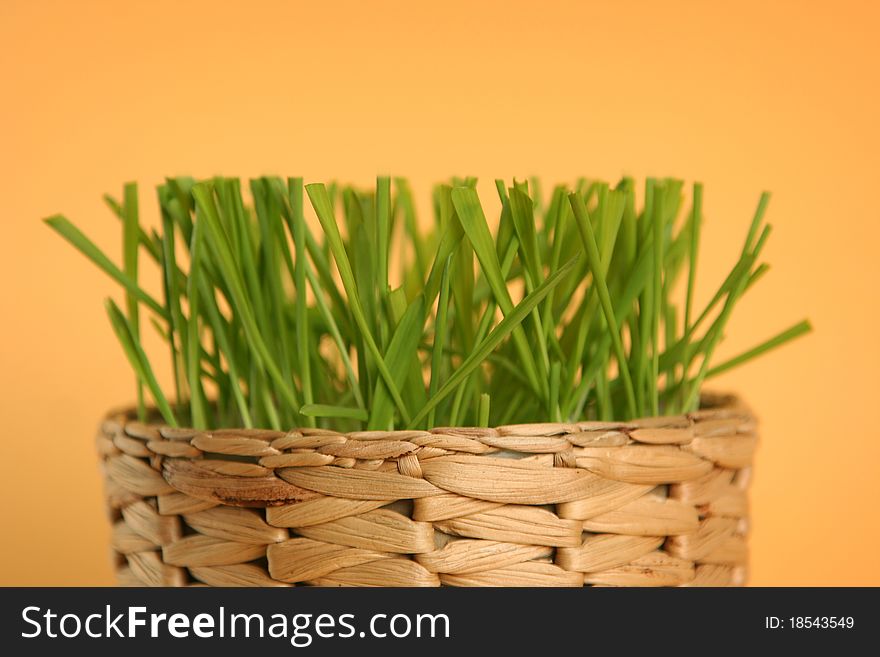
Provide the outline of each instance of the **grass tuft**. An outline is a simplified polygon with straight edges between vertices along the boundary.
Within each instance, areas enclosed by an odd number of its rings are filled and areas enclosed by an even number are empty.
[[[204,428],[255,426],[378,430],[594,419],[615,420],[696,410],[703,382],[811,331],[806,319],[725,362],[714,363],[714,356],[739,300],[770,268],[759,259],[771,230],[764,220],[770,195],[762,194],[738,258],[705,308],[695,308],[699,243],[704,220],[702,184],[694,184],[688,210],[681,180],[648,179],[640,210],[633,181],[625,178],[616,186],[582,179],[572,186],[558,185],[542,202],[537,182],[494,181],[501,208],[493,231],[473,179],[457,179],[434,188],[432,224],[420,224],[408,182],[379,176],[375,190],[266,177],[250,180],[247,199],[237,178],[195,179],[169,178],[158,189],[161,231],[147,230],[141,225],[136,184],[126,184],[121,201],[104,198],[122,226],[122,266],[118,266],[64,216],[50,217],[46,223],[124,288],[125,311],[107,299],[109,319],[135,374],[139,415],[146,416],[148,395],[166,423]],[[174,398],[168,399],[141,344],[142,327],[153,326],[167,344],[174,372]],[[164,297],[161,302],[140,287],[141,255],[160,266]]]

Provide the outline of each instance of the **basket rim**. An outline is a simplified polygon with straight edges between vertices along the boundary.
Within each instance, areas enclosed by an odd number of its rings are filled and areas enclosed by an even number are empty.
[[[488,428],[439,427],[429,430],[340,432],[312,427],[282,431],[262,429],[183,429],[131,420],[131,409],[104,419],[95,440],[109,476],[140,495],[162,495],[175,492],[201,500],[230,506],[267,508],[335,498],[383,503],[428,498],[449,493],[492,503],[536,506],[573,502],[589,497],[600,482],[618,481],[637,489],[697,479],[717,468],[736,469],[750,465],[757,444],[756,419],[736,395],[704,394],[706,407],[684,415],[652,417],[621,422],[531,423]]]
[[[470,425],[438,426],[428,429],[367,430],[346,432],[323,428],[297,427],[276,430],[263,428],[223,427],[208,429],[196,429],[189,427],[171,427],[160,419],[156,407],[148,407],[147,411],[151,419],[145,422],[137,421],[137,407],[131,404],[117,406],[108,411],[103,418],[105,422],[117,422],[126,426],[133,425],[157,429],[160,433],[177,434],[183,432],[211,435],[220,438],[251,433],[288,435],[294,433],[304,435],[338,435],[342,436],[398,439],[416,434],[458,432],[465,432],[476,437],[484,435],[528,432],[533,435],[551,436],[583,431],[675,427],[714,417],[719,419],[733,415],[748,416],[755,420],[752,410],[736,392],[705,391],[700,394],[701,401],[699,410],[681,414],[649,416],[624,420],[585,420],[574,422],[542,422],[501,425],[490,427],[478,427]]]

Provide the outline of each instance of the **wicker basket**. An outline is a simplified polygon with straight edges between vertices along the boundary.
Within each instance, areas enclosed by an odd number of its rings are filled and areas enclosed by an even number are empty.
[[[485,429],[454,428],[417,431],[338,433],[318,429],[196,431],[135,423],[127,412],[115,413],[102,423],[98,438],[113,529],[113,550],[120,585],[287,586],[297,584],[336,586],[617,586],[742,585],[746,579],[747,484],[756,441],[754,416],[734,397],[704,398],[703,410],[685,416],[652,418],[624,423],[530,424]]]

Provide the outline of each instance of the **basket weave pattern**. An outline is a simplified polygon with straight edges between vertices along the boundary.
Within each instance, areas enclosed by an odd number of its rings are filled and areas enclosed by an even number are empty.
[[[756,439],[754,417],[735,397],[707,399],[710,408],[684,416],[651,418],[621,423],[597,422],[531,424],[493,428],[440,428],[429,431],[359,432],[343,434],[321,429],[198,431],[138,423],[125,412],[111,414],[102,424],[97,439],[113,530],[113,550],[119,584],[141,586],[287,586],[297,584],[336,586],[615,586],[742,585],[746,578],[747,488]]]

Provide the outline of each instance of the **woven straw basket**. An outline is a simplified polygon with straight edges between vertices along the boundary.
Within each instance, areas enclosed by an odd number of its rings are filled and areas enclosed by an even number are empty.
[[[102,423],[98,438],[113,529],[113,551],[120,584],[140,586],[287,586],[295,584],[334,586],[617,586],[742,585],[746,579],[747,486],[756,439],[754,417],[735,397],[704,397],[702,410],[685,416],[652,418],[622,423],[530,424],[494,428],[449,428],[420,431],[337,433],[321,429],[195,431],[134,422],[126,412],[112,414]]]

